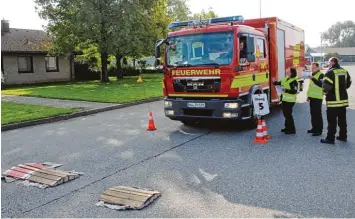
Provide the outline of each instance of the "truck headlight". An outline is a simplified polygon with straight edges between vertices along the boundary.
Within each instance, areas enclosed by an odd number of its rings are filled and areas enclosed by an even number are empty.
[[[238,113],[224,112],[223,115],[224,118],[233,118],[238,117]]]
[[[164,101],[164,106],[167,107],[172,107],[172,102],[170,101]]]
[[[168,115],[169,115],[173,116],[174,114],[174,110],[165,110],[165,114]]]
[[[233,109],[234,109],[238,108],[239,104],[237,103],[225,103],[224,106],[224,108]]]

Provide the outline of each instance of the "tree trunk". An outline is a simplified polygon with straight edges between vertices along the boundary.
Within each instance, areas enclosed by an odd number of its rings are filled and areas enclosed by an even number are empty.
[[[105,2],[101,2],[101,3],[99,6],[99,10],[101,15],[100,28],[100,36],[101,40],[100,44],[101,62],[101,82],[105,83],[109,81],[107,68],[108,60],[108,47],[107,30],[106,25],[107,25],[106,21],[101,17],[103,17],[102,4]]]
[[[101,51],[101,82],[105,83],[108,82],[109,82],[107,67],[107,63],[108,55],[107,51]]]
[[[123,56],[119,54],[117,54],[115,55],[116,59],[116,63],[117,75],[117,79],[121,79],[123,78],[123,74],[121,62],[123,58]]]

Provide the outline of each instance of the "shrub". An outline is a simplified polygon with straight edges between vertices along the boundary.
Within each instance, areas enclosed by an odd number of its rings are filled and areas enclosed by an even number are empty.
[[[93,69],[89,68],[89,64],[81,62],[75,62],[74,64],[75,76],[75,80],[81,81],[96,80],[100,80],[100,78],[101,72],[97,70],[91,70]]]

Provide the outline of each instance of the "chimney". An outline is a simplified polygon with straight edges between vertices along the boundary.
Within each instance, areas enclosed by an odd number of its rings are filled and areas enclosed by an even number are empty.
[[[1,33],[2,35],[6,33],[10,32],[10,28],[9,21],[7,20],[1,20]]]

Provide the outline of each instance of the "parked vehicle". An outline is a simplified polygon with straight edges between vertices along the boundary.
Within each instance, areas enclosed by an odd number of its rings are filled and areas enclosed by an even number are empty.
[[[165,45],[163,60],[163,67],[164,77],[163,84],[165,115],[173,120],[179,120],[186,124],[193,123],[202,119],[212,119],[247,120],[255,122],[255,117],[253,111],[252,94],[266,93],[268,97],[270,106],[280,104],[280,98],[276,91],[275,86],[271,83],[272,79],[279,81],[286,76],[286,69],[296,67],[300,77],[305,69],[305,52],[304,31],[299,28],[276,17],[244,20],[242,16],[229,17],[215,18],[199,21],[186,21],[170,23],[168,37],[157,42],[155,51],[156,65],[160,65],[160,47]],[[299,83],[302,91],[303,78],[299,77]]]

